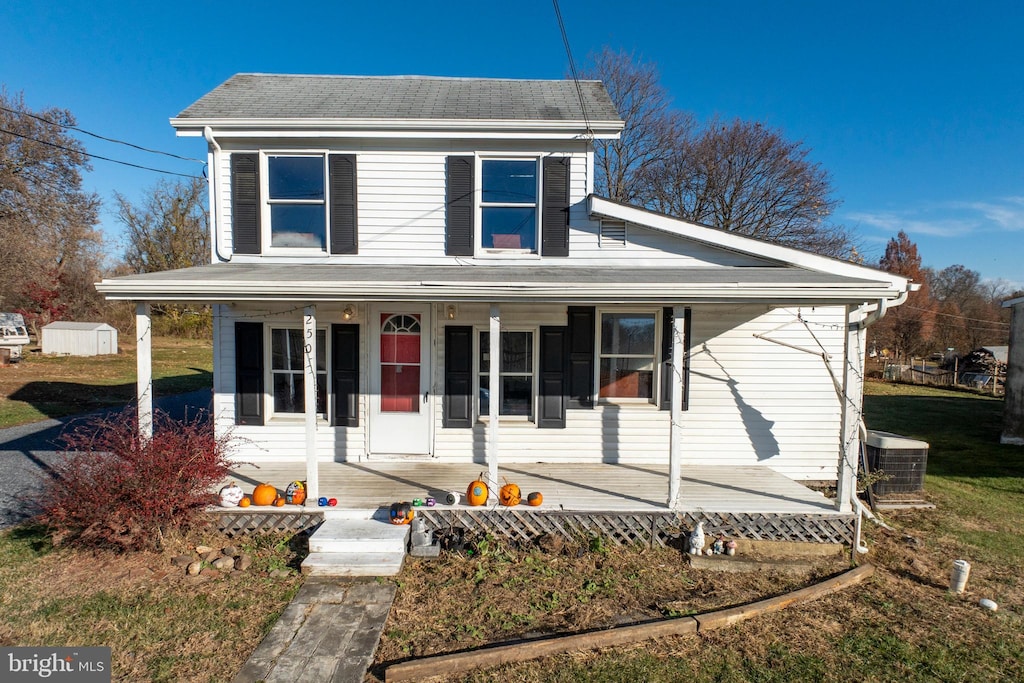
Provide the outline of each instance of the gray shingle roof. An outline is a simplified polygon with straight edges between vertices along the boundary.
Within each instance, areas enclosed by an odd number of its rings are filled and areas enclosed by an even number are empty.
[[[234,119],[398,119],[449,120],[570,121],[584,120],[576,85],[572,80],[529,80],[427,77],[414,76],[373,77],[301,75],[237,74],[185,109],[177,118],[183,120]],[[619,117],[602,83],[598,81],[580,81],[587,115],[591,121],[618,121]]]

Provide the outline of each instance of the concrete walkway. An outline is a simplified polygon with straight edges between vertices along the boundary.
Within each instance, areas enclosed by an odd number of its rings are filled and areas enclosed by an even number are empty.
[[[332,579],[307,579],[295,597],[234,679],[232,683],[252,683],[256,681],[319,683],[358,683],[363,681],[372,661],[396,591],[395,585]]]

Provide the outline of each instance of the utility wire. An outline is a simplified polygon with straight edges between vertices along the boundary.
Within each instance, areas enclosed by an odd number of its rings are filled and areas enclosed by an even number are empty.
[[[1005,327],[1010,327],[1010,324],[999,321],[972,318],[964,316],[938,312],[933,312],[936,315],[974,322],[977,322]],[[929,312],[928,309],[910,306],[904,306],[908,309],[924,312]]]
[[[200,178],[200,176],[170,171],[141,165],[97,155],[80,150],[73,149],[1,128],[0,133],[4,133],[69,152],[76,154],[81,154],[87,157],[106,161],[126,166],[149,171],[188,178]]]
[[[588,114],[579,78],[563,19],[558,2],[558,0],[552,0],[554,9],[569,63],[570,69],[581,106],[582,111],[586,127],[587,134],[593,137],[593,133]]]
[[[76,131],[93,137],[105,141],[123,145],[145,152],[162,155],[181,160],[205,164],[208,163],[204,160],[182,156],[172,153],[151,149],[125,141],[104,136],[75,126],[63,124],[45,118],[29,112],[12,109],[0,105],[0,110],[24,116],[30,117],[52,126]]]

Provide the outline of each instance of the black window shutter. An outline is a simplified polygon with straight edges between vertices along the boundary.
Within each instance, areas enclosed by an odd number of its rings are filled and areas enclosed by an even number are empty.
[[[356,155],[333,154],[329,156],[330,194],[330,254],[358,254]]]
[[[235,422],[240,425],[263,425],[264,421],[263,395],[264,391],[263,346],[263,323],[235,322],[235,373],[236,377],[235,402]]]
[[[539,412],[537,424],[539,428],[566,428],[566,412],[567,392],[565,367],[567,359],[566,346],[567,328],[541,326],[540,330],[539,377]]]
[[[257,154],[247,154],[233,153],[231,157],[232,225],[233,233],[233,252],[240,254],[259,254],[261,250],[259,159]]]
[[[594,408],[595,323],[597,314],[593,307],[568,307],[568,340],[567,347],[568,383],[568,408]]]
[[[472,394],[473,380],[472,371],[473,363],[472,326],[445,326],[445,383],[443,403],[443,426],[454,428],[472,427],[473,407]]]
[[[331,326],[332,343],[331,366],[334,406],[334,416],[333,421],[335,426],[357,427],[359,423],[358,419],[359,399],[359,326],[355,324],[336,324]]]
[[[546,157],[543,163],[542,250],[542,256],[564,257],[569,255],[569,165],[570,161],[568,157]]]
[[[672,358],[673,316],[673,309],[666,306],[663,310],[662,363],[662,373],[661,382],[662,386],[661,409],[667,410],[671,409],[672,385],[672,372],[677,360]],[[683,395],[682,411],[688,410],[691,321],[691,309],[687,308],[684,311],[684,333],[683,346],[685,357],[681,362],[681,375],[683,383]]]
[[[473,199],[474,177],[474,156],[448,156],[446,163],[446,254],[453,256],[472,256],[474,252],[474,203]]]

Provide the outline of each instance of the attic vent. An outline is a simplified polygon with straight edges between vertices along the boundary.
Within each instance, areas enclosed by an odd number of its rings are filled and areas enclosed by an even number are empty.
[[[600,245],[601,248],[624,248],[626,245],[626,223],[622,221],[611,221],[601,220]]]

